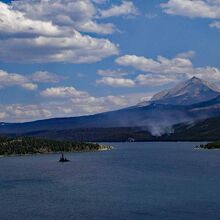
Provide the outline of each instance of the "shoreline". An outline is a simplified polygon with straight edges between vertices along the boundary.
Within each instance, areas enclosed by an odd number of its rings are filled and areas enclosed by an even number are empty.
[[[207,148],[197,147],[192,148],[195,150],[206,150],[208,151],[213,150],[211,151],[216,150],[220,150],[220,148]]]
[[[67,154],[70,153],[84,153],[93,152],[108,151],[113,149],[113,147],[111,146],[100,145],[100,149],[94,150],[90,150],[74,151],[58,151],[42,152],[33,153],[17,154],[1,155],[0,154],[0,158],[10,157],[14,157],[29,156],[45,155],[56,154],[61,154],[62,152]]]
[[[204,144],[202,144],[195,146],[195,149],[210,150],[220,150],[220,142],[218,141],[216,142],[211,142]]]

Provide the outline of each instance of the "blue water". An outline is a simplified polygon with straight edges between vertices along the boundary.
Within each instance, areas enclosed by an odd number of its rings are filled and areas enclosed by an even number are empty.
[[[220,220],[220,150],[194,150],[195,143],[114,143],[115,150],[95,153],[71,153],[66,155],[72,162],[61,164],[57,162],[59,155],[55,154],[49,155],[25,156],[16,157],[0,158],[0,220],[40,220],[44,219],[51,220],[61,219],[116,220],[147,220],[216,220]]]

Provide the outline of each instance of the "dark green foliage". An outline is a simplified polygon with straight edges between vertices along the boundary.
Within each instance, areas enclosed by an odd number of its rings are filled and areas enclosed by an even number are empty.
[[[169,138],[172,140],[184,140],[203,141],[218,141],[220,138],[220,117],[217,117],[213,118],[207,119],[191,125],[178,125],[174,126],[174,134],[170,135],[170,137],[166,137],[164,138]]]
[[[133,138],[136,141],[216,141],[220,139],[220,117],[216,118],[213,118],[198,122],[198,123],[188,125],[184,124],[180,124],[173,126],[173,133],[167,133],[161,136],[154,136],[150,133],[148,128],[144,127],[126,127],[98,128],[94,128],[66,130],[62,130],[44,131],[25,133],[24,135],[26,136],[43,137],[55,140],[65,140],[83,142],[121,142],[128,141],[129,138]]]
[[[209,149],[220,149],[220,141],[215,142],[209,143],[205,145],[200,145],[200,148]]]
[[[141,127],[119,127],[117,128],[114,127],[110,128],[89,128],[85,129],[63,130],[43,131],[26,133],[23,135],[27,136],[38,137],[43,137],[54,140],[64,140],[80,142],[123,142],[128,141],[129,138],[133,138],[137,141],[140,141],[155,140],[155,137],[152,136],[148,130],[147,132],[147,128]]]
[[[220,139],[220,117],[216,117],[193,123],[195,124],[178,124],[173,127],[173,133],[167,133],[161,136],[153,136],[147,127],[120,127],[98,128],[69,129],[63,130],[43,130],[21,134],[5,134],[13,137],[17,135],[22,136],[27,136],[44,138],[54,140],[59,140],[79,142],[123,142],[127,141],[131,138],[137,141],[216,141]]]
[[[86,143],[79,143],[67,141],[62,141],[50,140],[42,138],[26,137],[18,137],[14,138],[10,137],[0,137],[0,155],[4,155],[23,154],[31,154],[42,153],[59,152],[63,151],[68,152],[90,151],[94,151],[98,150],[102,148],[102,146],[98,144]]]

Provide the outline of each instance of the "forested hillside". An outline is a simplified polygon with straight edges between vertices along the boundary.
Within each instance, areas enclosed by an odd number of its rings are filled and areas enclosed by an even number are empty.
[[[18,137],[14,138],[10,137],[0,137],[0,155],[4,155],[25,154],[33,154],[40,153],[61,152],[71,152],[92,151],[96,151],[105,148],[104,146],[98,144],[86,143],[79,143],[68,141],[62,141],[50,140],[42,138],[26,137]]]

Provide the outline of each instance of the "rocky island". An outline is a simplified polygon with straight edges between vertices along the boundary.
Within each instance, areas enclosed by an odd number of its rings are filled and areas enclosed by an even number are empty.
[[[94,143],[80,143],[68,141],[59,141],[46,139],[42,138],[26,137],[7,137],[4,136],[0,137],[0,156],[18,155],[35,154],[55,153],[56,152],[80,152],[95,151],[108,150],[111,148],[110,147]]]

